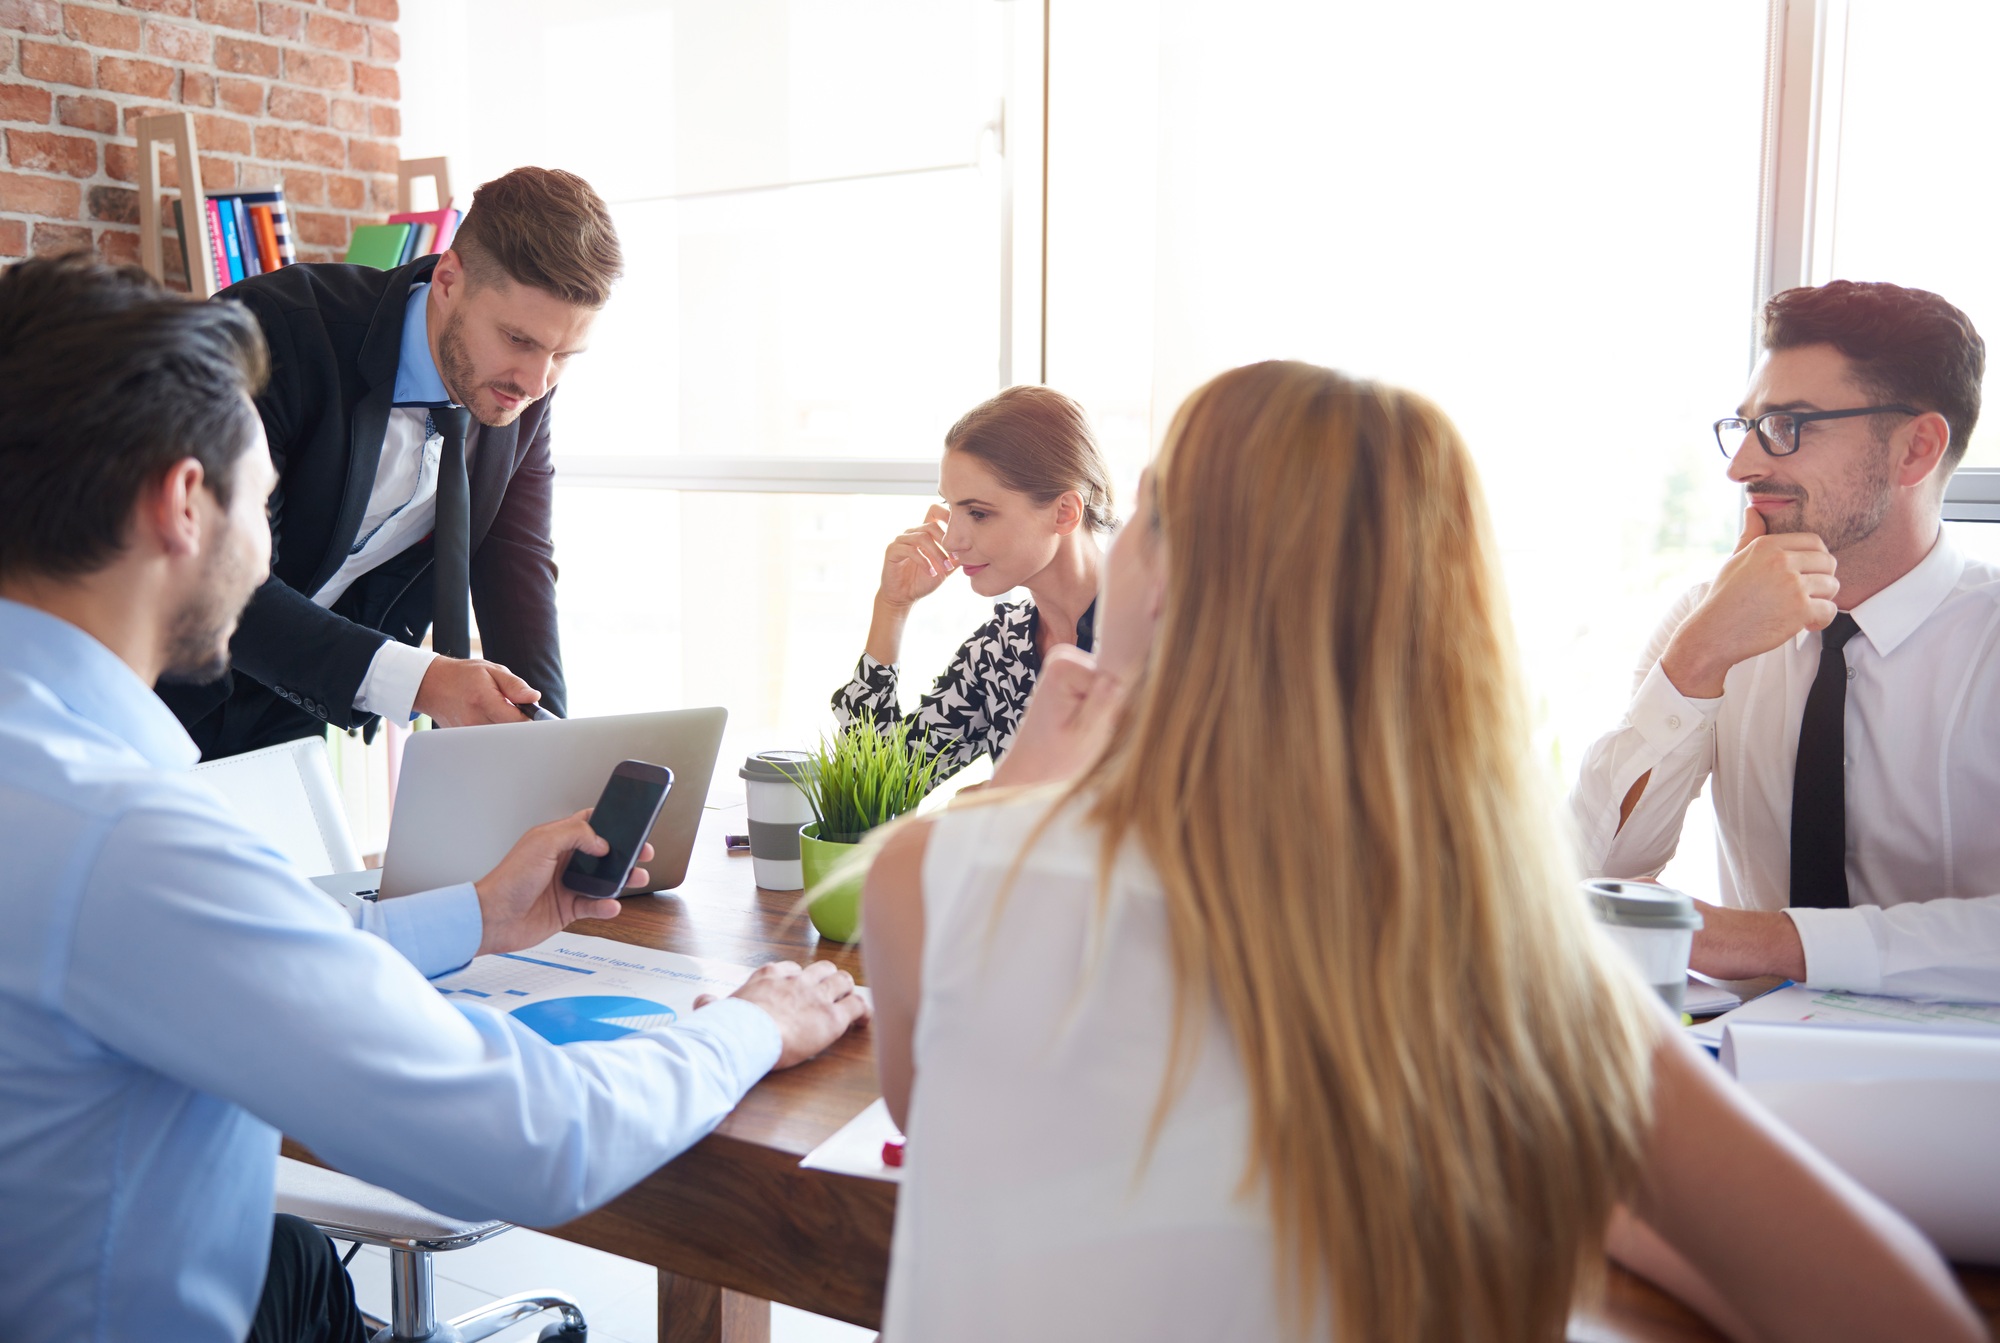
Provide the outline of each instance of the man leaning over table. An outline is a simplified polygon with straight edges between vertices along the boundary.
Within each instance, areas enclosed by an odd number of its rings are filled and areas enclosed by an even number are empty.
[[[578,900],[556,880],[571,851],[606,852],[582,813],[533,830],[481,881],[374,905],[354,924],[187,773],[198,752],[151,687],[156,677],[213,677],[226,663],[229,632],[270,564],[265,502],[276,480],[252,398],[267,366],[258,325],[240,306],[176,300],[140,275],[75,257],[23,261],[0,279],[0,697],[0,1197],[0,1334],[9,1339],[360,1340],[350,1283],[323,1236],[272,1211],[278,1132],[291,1133],[339,1168],[458,1216],[559,1224],[614,1196],[704,1136],[764,1072],[816,1054],[865,1012],[848,976],[827,965],[762,967],[739,992],[670,1028],[557,1048],[496,1011],[444,999],[425,980],[483,953],[535,944],[575,918],[614,917],[618,902]]]
[[[1750,501],[1736,550],[1715,577],[1676,602],[1646,648],[1625,720],[1590,749],[1571,798],[1585,868],[1598,876],[1654,877],[1674,854],[1687,804],[1712,780],[1724,908],[1705,907],[1693,966],[1726,979],[1779,974],[1813,986],[1916,997],[2000,999],[2000,612],[2000,568],[1960,553],[1940,522],[1944,485],[1963,455],[1979,411],[1985,347],[1966,316],[1937,295],[1887,284],[1839,282],[1781,292],[1766,305],[1762,356],[1738,413],[1717,423],[1717,440]]]

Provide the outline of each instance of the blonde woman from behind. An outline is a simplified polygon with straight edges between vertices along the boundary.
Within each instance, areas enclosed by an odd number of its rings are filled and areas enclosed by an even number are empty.
[[[1696,1302],[1744,1339],[1976,1339],[1984,1336],[1936,1254],[1910,1228],[1742,1100],[1597,943],[1532,758],[1490,532],[1468,454],[1448,419],[1421,398],[1302,364],[1268,363],[1223,374],[1182,406],[1106,568],[1098,663],[1073,654],[1047,679],[997,784],[1055,777],[914,823],[892,837],[869,877],[866,945],[884,1093],[910,1136],[885,1321],[885,1340],[1328,1338],[1469,1343],[1555,1340],[1600,1273],[1614,1210],[1631,1207],[1626,1233],[1678,1264]]]

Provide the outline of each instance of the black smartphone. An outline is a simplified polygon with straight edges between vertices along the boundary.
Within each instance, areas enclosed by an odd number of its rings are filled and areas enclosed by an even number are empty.
[[[591,828],[611,846],[604,856],[589,856],[580,850],[573,852],[563,875],[563,884],[577,894],[595,898],[610,898],[619,896],[673,784],[673,771],[658,765],[629,760],[616,765],[589,819]]]

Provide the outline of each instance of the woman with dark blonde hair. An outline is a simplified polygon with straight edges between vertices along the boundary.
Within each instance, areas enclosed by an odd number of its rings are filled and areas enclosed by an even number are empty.
[[[947,433],[939,473],[941,503],[930,506],[924,524],[901,533],[887,549],[865,650],[852,678],[832,697],[836,720],[842,728],[858,717],[902,726],[923,755],[937,757],[940,781],[987,754],[997,762],[1006,754],[1047,652],[1062,645],[1091,649],[1101,556],[1097,537],[1112,524],[1109,475],[1081,407],[1052,388],[1022,384],[1006,390],[965,414]],[[903,715],[899,700],[899,662],[904,624],[912,605],[940,587],[954,571],[963,573],[975,592],[992,597],[1025,587],[1027,599],[995,603],[994,617],[972,634],[911,715]]]
[[[1419,397],[1302,364],[1268,363],[1226,373],[1189,397],[1170,428],[1130,526],[1107,558],[1097,661],[1068,654],[1050,672],[993,791],[894,833],[868,878],[865,939],[883,1091],[909,1138],[885,1322],[885,1340],[1327,1338],[1464,1343],[1554,1340],[1601,1275],[1610,1226],[1671,1264],[1696,1302],[1744,1339],[1976,1339],[1984,1336],[1936,1253],[1907,1225],[1751,1106],[1685,1039],[1589,922],[1533,751],[1486,513],[1468,453],[1445,415]]]

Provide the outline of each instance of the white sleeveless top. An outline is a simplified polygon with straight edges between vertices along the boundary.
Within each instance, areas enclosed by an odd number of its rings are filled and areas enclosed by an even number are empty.
[[[905,1175],[899,1198],[883,1333],[885,1343],[976,1343],[980,1340],[1211,1340],[1280,1338],[1273,1239],[1263,1187],[1240,1191],[1248,1157],[1249,1102],[1233,1039],[1213,1007],[1193,1015],[1203,1034],[1192,1068],[1143,1169],[1143,1144],[1168,1065],[1173,1003],[1168,930],[1157,877],[1143,860],[1128,856],[1114,871],[1109,908],[1097,929],[1097,834],[1078,825],[1079,807],[1051,823],[1021,867],[994,925],[995,899],[1022,842],[1049,802],[1042,797],[945,811],[934,818],[923,871],[926,928]]]

